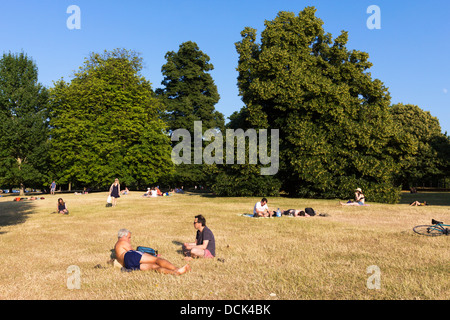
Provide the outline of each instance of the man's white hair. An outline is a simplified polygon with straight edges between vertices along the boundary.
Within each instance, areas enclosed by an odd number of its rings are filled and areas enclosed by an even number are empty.
[[[127,229],[120,229],[118,232],[118,237],[119,239],[126,236],[130,233],[132,233]]]

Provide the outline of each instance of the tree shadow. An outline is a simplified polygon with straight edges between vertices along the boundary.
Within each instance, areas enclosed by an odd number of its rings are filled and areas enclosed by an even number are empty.
[[[25,222],[29,214],[31,214],[33,207],[32,203],[25,201],[18,201],[20,202],[13,201],[8,202],[0,202],[0,230],[2,227],[15,225],[20,224]],[[0,231],[0,234],[4,234],[7,232]]]
[[[425,201],[430,205],[450,206],[450,192],[419,192],[414,194],[408,193],[403,193],[399,202],[401,204],[409,204],[415,201],[418,201],[422,203]]]

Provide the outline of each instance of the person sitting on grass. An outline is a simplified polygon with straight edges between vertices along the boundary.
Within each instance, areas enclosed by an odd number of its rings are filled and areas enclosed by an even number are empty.
[[[57,208],[57,213],[63,214],[67,214],[69,213],[67,207],[67,206],[63,200],[64,199],[60,198],[58,199]]]
[[[215,258],[215,240],[214,236],[212,232],[206,225],[206,219],[201,215],[196,215],[194,222],[194,228],[197,229],[196,238],[195,243],[184,243],[182,247],[183,254],[185,255],[185,260],[192,260],[192,258],[202,257],[205,258]]]
[[[122,266],[128,270],[140,270],[144,271],[149,270],[153,270],[165,274],[180,275],[190,271],[190,266],[187,264],[181,268],[178,268],[168,261],[159,257],[155,257],[149,254],[133,250],[131,244],[131,232],[126,229],[120,229],[118,233],[118,240],[115,245],[114,249],[117,260]]]
[[[355,201],[349,201],[346,203],[344,203],[340,202],[340,205],[360,206],[364,206],[365,204],[365,197],[363,193],[362,192],[361,188],[357,188],[355,191]]]
[[[254,207],[253,214],[254,212],[254,217],[272,217],[273,213],[273,212],[270,211],[267,205],[267,201],[268,202],[266,198],[262,198],[262,200],[261,201],[256,203]]]

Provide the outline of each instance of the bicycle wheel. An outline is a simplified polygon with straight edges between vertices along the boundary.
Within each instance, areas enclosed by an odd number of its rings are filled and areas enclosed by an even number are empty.
[[[413,231],[421,235],[430,236],[440,236],[444,234],[443,230],[438,227],[435,225],[420,225],[413,228]]]

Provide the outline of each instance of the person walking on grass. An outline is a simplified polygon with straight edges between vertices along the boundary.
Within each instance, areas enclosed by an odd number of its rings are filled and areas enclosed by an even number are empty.
[[[51,195],[53,195],[55,194],[56,187],[56,184],[54,180],[51,184],[51,191],[50,189]]]
[[[194,222],[194,227],[197,231],[196,236],[196,241],[192,243],[184,243],[182,247],[183,254],[185,255],[185,260],[191,260],[198,257],[209,258],[215,258],[215,240],[214,236],[212,232],[206,225],[206,219],[201,215],[196,215]]]
[[[117,177],[114,182],[110,187],[109,194],[111,197],[112,202],[112,206],[116,206],[117,202],[117,198],[121,197],[120,196],[120,187],[119,180]]]
[[[115,245],[114,249],[117,261],[125,268],[128,270],[140,270],[144,271],[149,270],[153,270],[165,274],[181,275],[191,270],[189,265],[187,264],[181,268],[176,268],[173,264],[166,260],[149,254],[133,250],[131,244],[131,232],[126,229],[120,229],[118,233],[118,240]]]

